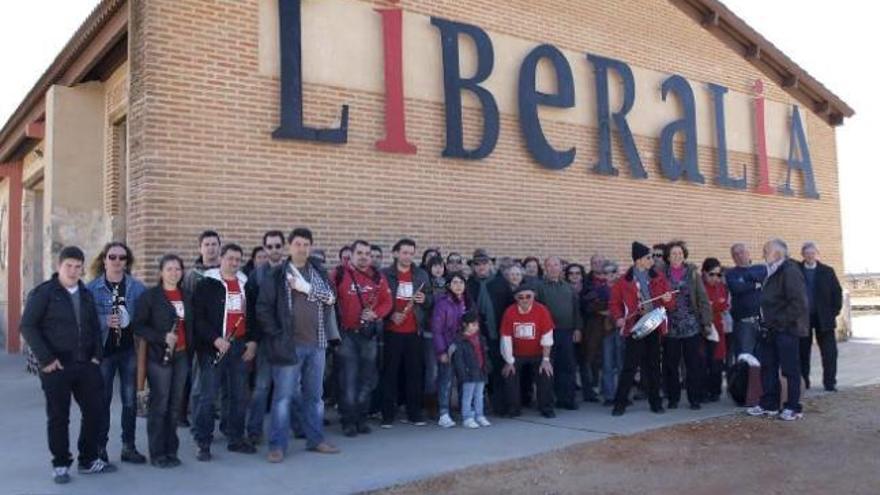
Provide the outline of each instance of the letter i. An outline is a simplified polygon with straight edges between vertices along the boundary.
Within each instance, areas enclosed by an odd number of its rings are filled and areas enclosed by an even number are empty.
[[[756,187],[756,192],[760,194],[773,194],[774,192],[769,183],[769,171],[767,153],[765,121],[765,110],[764,87],[762,79],[757,79],[754,84],[755,98],[755,126],[756,152],[758,160],[759,170],[759,181]]]
[[[376,142],[376,148],[381,151],[392,153],[413,154],[417,153],[417,147],[407,141],[405,127],[405,109],[403,83],[402,38],[402,27],[403,13],[400,8],[391,8],[387,9],[374,9],[382,16],[384,55],[385,103],[385,127],[386,137]],[[394,4],[399,0],[391,0]]]

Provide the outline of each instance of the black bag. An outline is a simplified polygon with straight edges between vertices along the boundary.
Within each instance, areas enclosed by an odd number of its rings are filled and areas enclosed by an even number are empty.
[[[748,392],[749,374],[750,365],[745,361],[738,361],[729,369],[727,378],[728,386],[728,392],[733,401],[739,406],[745,406]]]

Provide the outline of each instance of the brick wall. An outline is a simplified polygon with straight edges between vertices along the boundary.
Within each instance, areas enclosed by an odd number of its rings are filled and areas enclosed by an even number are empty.
[[[420,151],[414,157],[376,153],[373,142],[383,137],[383,95],[328,86],[305,85],[305,122],[318,126],[333,126],[343,103],[351,106],[348,144],[340,146],[270,139],[278,123],[278,79],[258,74],[258,0],[157,0],[133,3],[131,19],[130,165],[131,171],[128,235],[139,259],[148,261],[150,275],[154,270],[152,261],[168,250],[195,256],[197,232],[215,227],[228,240],[252,247],[266,229],[308,225],[316,232],[316,244],[333,256],[340,245],[360,236],[387,246],[402,235],[412,236],[421,244],[466,252],[483,245],[496,255],[558,254],[581,261],[597,250],[624,261],[634,238],[648,243],[680,237],[689,241],[694,261],[713,255],[728,261],[727,247],[734,241],[747,241],[757,259],[761,242],[770,236],[784,237],[793,247],[810,238],[821,245],[824,258],[842,274],[842,246],[834,129],[803,108],[820,201],[729,191],[713,186],[715,150],[700,147],[699,167],[709,183],[704,186],[670,182],[659,175],[659,143],[655,136],[637,136],[637,145],[650,178],[641,182],[629,178],[619,146],[615,143],[614,160],[621,170],[620,177],[604,177],[588,172],[597,156],[597,134],[593,127],[555,122],[543,126],[551,142],[576,144],[577,159],[561,173],[542,169],[526,152],[516,115],[502,114],[500,139],[492,156],[479,162],[443,159],[445,114],[441,104],[407,98],[407,132]],[[477,24],[485,30],[621,59],[634,66],[683,75],[693,82],[715,82],[746,94],[756,78],[767,78],[670,3],[659,1],[479,1],[401,1],[404,10]],[[733,152],[728,158],[734,175],[747,163],[750,179],[756,175],[755,157]],[[473,141],[482,126],[475,111],[465,109],[465,134]],[[770,82],[764,90],[770,100],[794,103],[792,97]],[[785,181],[784,161],[770,162],[772,185]],[[440,50],[439,41],[426,50]]]

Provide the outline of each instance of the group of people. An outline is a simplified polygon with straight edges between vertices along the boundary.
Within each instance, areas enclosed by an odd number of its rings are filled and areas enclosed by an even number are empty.
[[[342,248],[332,271],[308,228],[296,228],[287,235],[277,230],[267,232],[245,266],[240,245],[222,242],[219,233],[205,230],[199,237],[199,256],[189,270],[180,256],[168,253],[159,260],[156,285],[148,289],[131,273],[135,260],[129,247],[121,242],[107,243],[91,265],[89,284],[82,282],[86,255],[73,245],[60,250],[57,273],[29,293],[21,325],[45,393],[54,481],[66,484],[72,460],[67,433],[71,395],[83,411],[77,471],[84,474],[115,471],[107,452],[114,381],[119,382],[123,462],[148,462],[135,446],[137,396],[145,380],[149,388],[147,430],[149,463],[161,468],[180,466],[178,428],[190,425],[199,461],[209,461],[217,418],[229,451],[252,455],[266,436],[268,462],[282,462],[288,450],[290,435],[305,439],[309,451],[332,455],[340,450],[325,439],[325,409],[337,407],[342,433],[349,438],[370,433],[369,419],[376,415],[383,430],[402,422],[425,427],[430,419],[442,427],[490,427],[489,417],[515,417],[532,404],[543,417],[554,418],[556,408],[577,410],[581,401],[603,403],[618,417],[637,399],[645,398],[654,414],[679,407],[683,387],[691,410],[720,399],[725,372],[738,356],[753,355],[761,364],[763,396],[747,413],[790,420],[801,418],[800,378],[809,386],[809,354],[814,334],[822,353],[824,388],[835,391],[836,357],[835,319],[841,308],[841,289],[833,269],[819,262],[816,244],[804,244],[801,263],[790,259],[785,242],[773,239],[764,245],[764,264],[753,264],[743,243],[730,248],[735,267],[724,269],[718,258],[706,258],[699,267],[689,262],[688,246],[680,240],[652,246],[632,243],[632,265],[622,272],[615,262],[593,254],[588,268],[559,258],[493,259],[485,249],[477,249],[469,260],[454,252],[443,257],[438,247],[425,250],[418,263],[416,241],[404,237],[392,246],[392,262],[384,267],[382,248],[360,239]],[[647,331],[638,322],[661,307],[666,316]],[[788,383],[786,402],[780,406],[779,368]]]

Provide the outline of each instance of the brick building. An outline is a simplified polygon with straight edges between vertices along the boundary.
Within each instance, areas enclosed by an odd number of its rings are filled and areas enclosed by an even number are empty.
[[[253,247],[265,229],[309,225],[331,255],[344,243],[360,236],[387,246],[403,234],[421,243],[467,253],[480,245],[495,255],[559,254],[581,262],[597,251],[625,261],[633,238],[649,243],[680,237],[690,242],[693,260],[715,255],[726,261],[731,242],[747,241],[756,257],[765,238],[778,235],[796,246],[808,238],[820,243],[824,259],[842,273],[842,246],[835,127],[854,111],[717,0],[538,1],[358,0],[102,0],[0,131],[0,210],[3,231],[0,261],[1,328],[9,351],[19,349],[17,323],[24,293],[52,272],[53,257],[64,244],[79,244],[93,257],[105,241],[123,238],[133,247],[140,275],[153,280],[155,259],[169,250],[194,258],[198,231],[214,227],[225,239]]]

